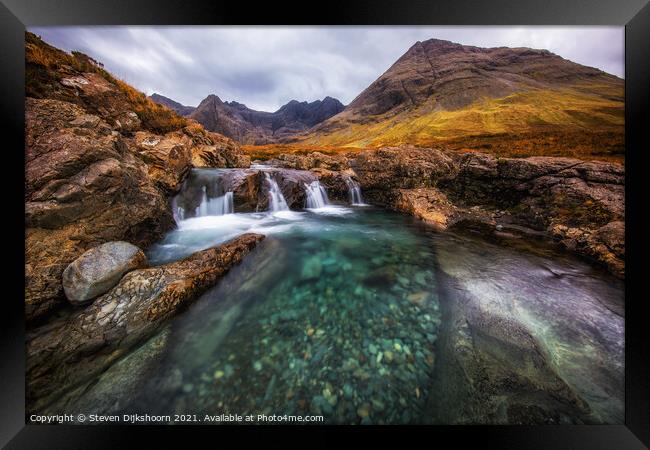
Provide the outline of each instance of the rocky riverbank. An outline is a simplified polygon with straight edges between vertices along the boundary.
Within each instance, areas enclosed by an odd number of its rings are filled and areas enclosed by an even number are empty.
[[[78,105],[58,100],[28,98],[26,104],[26,186],[25,195],[26,235],[26,315],[28,322],[38,322],[66,303],[60,279],[65,267],[84,251],[108,241],[123,240],[145,248],[159,238],[174,225],[168,198],[178,190],[191,167],[210,165],[219,167],[248,166],[249,160],[232,141],[193,125],[161,136],[144,131],[126,135],[99,116],[91,114]]]
[[[108,292],[94,300],[90,306],[73,311],[69,316],[37,329],[27,337],[27,391],[28,409],[37,410],[77,384],[97,374],[124,355],[134,346],[150,336],[169,319],[208,288],[212,286],[233,266],[239,263],[265,236],[257,234],[244,234],[228,243],[196,253],[182,260],[161,266],[130,271]]]
[[[590,161],[559,157],[501,158],[479,153],[445,153],[435,149],[408,147],[390,147],[354,154],[332,156],[315,153],[308,155],[281,155],[269,162],[276,166],[314,170],[328,190],[340,192],[345,177],[350,177],[359,182],[365,197],[372,203],[411,214],[442,230],[454,228],[470,228],[504,237],[529,237],[550,239],[605,266],[617,276],[624,278],[625,170],[621,164]]]

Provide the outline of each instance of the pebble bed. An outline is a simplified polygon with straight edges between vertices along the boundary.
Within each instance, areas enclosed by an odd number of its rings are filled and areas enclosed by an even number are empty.
[[[199,327],[215,329],[215,321],[205,320],[211,313],[227,319],[228,312],[202,307],[188,312],[175,327],[175,335],[185,335],[185,339],[169,339],[177,345],[169,354],[176,355],[164,362],[159,378],[177,380],[163,408],[181,413],[232,414],[322,415],[325,423],[376,424],[421,423],[435,361],[434,351],[440,319],[432,252],[422,237],[414,233],[400,216],[373,211],[340,217],[319,217],[314,213],[305,221],[319,226],[297,226],[277,237],[284,251],[274,264],[281,265],[282,276],[251,294],[249,286],[246,293],[227,283],[219,287],[228,298],[247,297],[245,311],[236,313],[236,318],[216,347],[211,347],[207,341],[215,335]],[[188,364],[178,360],[202,346],[213,350]],[[154,393],[145,399],[150,408]],[[165,368],[176,375],[165,375]],[[212,292],[213,301],[220,293]]]

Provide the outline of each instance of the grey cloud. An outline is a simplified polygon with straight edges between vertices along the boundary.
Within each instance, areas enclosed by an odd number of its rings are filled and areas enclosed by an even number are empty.
[[[347,104],[381,74],[416,41],[435,38],[484,47],[500,46],[545,48],[563,57],[622,77],[624,73],[624,32],[622,27],[415,27],[408,26],[382,27],[117,27],[52,27],[30,29],[53,45],[68,50],[80,50],[103,62],[109,71],[147,93],[157,92],[187,105],[196,105],[209,94],[216,94],[225,101],[236,100],[252,108],[272,111],[292,99],[311,101],[330,95]]]

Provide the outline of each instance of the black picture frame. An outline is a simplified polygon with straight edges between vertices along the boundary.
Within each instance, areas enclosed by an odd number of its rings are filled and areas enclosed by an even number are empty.
[[[214,446],[220,446],[223,433],[235,432],[239,440],[255,440],[266,446],[287,445],[287,438],[278,436],[277,431],[289,431],[296,443],[311,446],[333,431],[385,440],[394,430],[422,434],[426,445],[437,445],[447,438],[456,445],[471,442],[487,448],[620,449],[647,448],[650,444],[650,349],[644,308],[646,303],[644,257],[648,252],[647,224],[643,220],[649,165],[650,33],[650,6],[646,0],[497,0],[478,2],[470,0],[424,1],[331,1],[318,5],[289,6],[271,2],[256,4],[237,2],[152,0],[50,0],[1,0],[0,15],[2,40],[0,58],[2,117],[2,171],[5,190],[5,225],[10,225],[4,247],[12,250],[6,254],[4,293],[2,300],[0,399],[0,443],[8,448],[121,448],[146,432],[147,448],[156,445],[155,441],[183,445],[196,441],[198,434],[210,434]],[[223,25],[276,24],[353,25],[625,25],[626,151],[626,271],[625,426],[471,426],[391,427],[204,427],[25,425],[25,373],[24,286],[19,280],[23,277],[24,247],[19,237],[25,228],[16,217],[24,216],[24,200],[15,186],[24,181],[24,152],[24,81],[24,33],[27,26],[68,25],[151,25],[155,24],[182,25],[202,24]]]

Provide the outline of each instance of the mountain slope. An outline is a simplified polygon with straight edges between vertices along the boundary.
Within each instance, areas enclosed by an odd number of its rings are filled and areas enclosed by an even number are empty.
[[[203,125],[206,129],[221,133],[243,144],[263,144],[278,142],[304,131],[342,111],[345,107],[337,100],[329,97],[309,103],[293,100],[283,106],[275,112],[265,112],[253,110],[237,102],[224,102],[215,95],[208,95],[189,116]]]
[[[179,103],[169,98],[156,93],[155,93],[148,97],[155,102],[169,108],[177,113],[182,116],[187,116],[191,114],[196,108],[191,106],[186,106]]]
[[[465,149],[468,140],[500,136],[511,145],[515,136],[530,140],[564,137],[567,145],[582,145],[584,140],[593,141],[593,135],[608,135],[607,143],[613,151],[621,150],[624,118],[624,81],[597,69],[576,64],[548,51],[523,48],[479,48],[434,39],[416,43],[382,75],[366,89],[341,113],[320,124],[295,140],[305,144],[362,147],[405,144],[428,145],[446,144]],[[472,144],[484,149],[486,144],[479,139]]]

